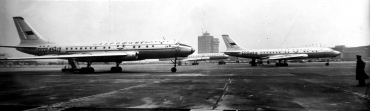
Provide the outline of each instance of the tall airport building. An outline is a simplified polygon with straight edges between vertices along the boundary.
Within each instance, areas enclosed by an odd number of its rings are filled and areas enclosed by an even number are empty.
[[[202,36],[198,36],[198,53],[218,53],[219,51],[219,40],[218,38],[214,38],[214,37],[209,34],[211,33],[205,32]]]

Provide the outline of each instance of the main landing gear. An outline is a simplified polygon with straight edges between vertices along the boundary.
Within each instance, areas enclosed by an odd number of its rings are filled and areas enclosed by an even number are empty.
[[[91,66],[92,62],[87,62],[87,67],[85,67],[81,68],[79,72],[82,73],[93,73],[94,72],[94,68],[92,67]]]
[[[222,60],[223,61],[218,61],[218,65],[225,65],[226,63],[226,62]]]
[[[69,59],[68,62],[69,65],[65,66],[62,70],[62,72],[66,72],[67,71],[71,72],[78,71],[81,73],[92,73],[94,72],[94,68],[92,67],[91,66],[92,62],[87,62],[87,67],[86,67],[79,68],[79,66],[77,62],[75,60]]]
[[[177,63],[176,65],[177,59],[177,58],[176,56],[174,61],[170,60],[174,63],[174,67],[171,68],[171,72],[176,72],[177,71],[176,67]]]
[[[122,62],[123,61],[118,61],[117,63],[116,61],[116,66],[115,67],[111,67],[111,72],[122,72],[122,68],[119,66]]]
[[[281,63],[282,60],[278,60],[278,63],[276,63],[276,66],[288,66],[287,60],[283,60],[284,62],[285,63]]]
[[[195,61],[191,64],[194,65],[199,65],[198,61]]]

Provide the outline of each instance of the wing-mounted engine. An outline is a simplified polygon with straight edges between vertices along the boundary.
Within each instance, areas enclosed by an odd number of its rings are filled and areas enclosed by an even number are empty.
[[[139,52],[133,51],[131,52],[126,52],[127,55],[123,57],[121,57],[122,61],[138,60],[139,56]]]

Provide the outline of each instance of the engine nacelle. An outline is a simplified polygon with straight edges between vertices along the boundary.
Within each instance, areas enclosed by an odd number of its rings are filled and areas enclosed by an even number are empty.
[[[124,61],[137,60],[139,55],[139,53],[137,52],[131,51],[133,52],[126,52],[127,54],[127,56],[121,57],[119,58]]]

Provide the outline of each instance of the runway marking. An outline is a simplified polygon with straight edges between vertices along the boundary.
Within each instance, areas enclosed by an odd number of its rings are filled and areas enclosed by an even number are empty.
[[[52,86],[43,86],[35,88],[23,89],[17,90],[5,91],[1,91],[0,93],[4,93],[13,92],[21,91],[36,90],[41,89],[54,87],[65,86],[69,85],[82,84],[80,83],[72,83],[68,84],[63,84]]]
[[[227,90],[228,90],[228,87],[232,80],[233,79],[229,78],[227,82],[226,82],[224,87],[223,90],[222,96],[219,97],[214,105],[213,104],[212,110],[216,109],[218,104],[221,100],[223,98],[224,98],[225,95]],[[235,75],[233,72],[232,76],[229,76],[231,77]]]
[[[127,90],[138,87],[140,87],[151,84],[155,84],[159,82],[154,81],[151,83],[142,84],[138,85],[129,87],[113,91],[105,93],[98,94],[84,97],[73,99],[70,100],[66,102],[62,102],[50,105],[45,106],[41,106],[39,107],[26,110],[24,111],[31,111],[48,110],[57,110],[59,111],[64,110],[70,108],[66,106],[63,105],[70,103],[79,101],[84,100],[90,98],[97,97],[101,96],[108,95],[122,91]],[[166,81],[170,79],[165,79],[167,80],[161,80],[160,82]]]
[[[353,94],[354,95],[356,95],[365,99],[370,99],[370,97],[368,97],[365,95],[357,92],[353,92],[349,90],[344,89],[337,87],[335,87],[327,85],[315,83],[316,82],[305,79],[301,79],[303,80],[307,82],[308,82],[320,85],[327,88],[331,88],[332,89],[341,91]]]

